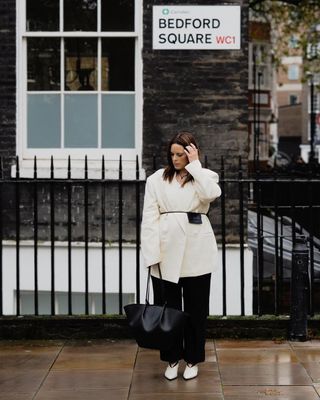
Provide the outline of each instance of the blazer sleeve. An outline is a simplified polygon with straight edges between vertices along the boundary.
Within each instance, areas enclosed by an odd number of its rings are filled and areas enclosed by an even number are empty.
[[[201,164],[199,160],[195,160],[185,166],[186,170],[193,176],[194,180],[195,189],[198,194],[201,201],[206,202],[211,202],[217,198],[221,196],[221,190],[218,184],[219,180],[218,174],[211,170],[202,168]]]
[[[142,253],[146,267],[159,263],[161,261],[160,252],[160,234],[159,229],[160,217],[160,213],[158,203],[154,189],[152,181],[148,178],[146,182],[143,211],[142,217],[141,234],[141,247]]]

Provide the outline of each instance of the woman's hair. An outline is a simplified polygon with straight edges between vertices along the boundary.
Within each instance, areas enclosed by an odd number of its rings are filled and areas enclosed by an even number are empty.
[[[167,180],[171,183],[173,179],[174,175],[176,171],[173,164],[171,154],[171,147],[173,144],[177,144],[182,146],[184,148],[190,144],[194,144],[198,150],[199,152],[199,149],[195,139],[193,135],[189,132],[185,131],[180,131],[182,132],[177,133],[170,141],[168,145],[167,152],[167,160],[168,164],[163,173],[163,180]],[[188,173],[188,174],[182,185],[183,187],[186,182],[193,181],[194,179],[191,174]]]

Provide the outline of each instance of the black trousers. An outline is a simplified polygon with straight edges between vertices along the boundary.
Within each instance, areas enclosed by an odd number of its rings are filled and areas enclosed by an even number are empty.
[[[175,345],[172,349],[165,351],[160,351],[160,357],[162,361],[174,362],[183,359],[188,363],[196,364],[205,360],[205,337],[207,317],[209,313],[209,301],[211,274],[200,275],[202,276],[190,277],[186,277],[180,278],[178,284],[163,280],[161,283],[160,278],[152,277],[154,296],[154,304],[161,305],[166,301],[168,306],[174,308],[185,311],[190,315],[185,328],[183,337],[180,337]],[[162,283],[163,285],[163,292],[164,300],[162,297]]]

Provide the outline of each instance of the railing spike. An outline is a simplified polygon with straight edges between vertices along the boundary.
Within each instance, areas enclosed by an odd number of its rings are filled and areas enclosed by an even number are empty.
[[[101,176],[104,181],[105,178],[105,160],[104,155],[102,155],[102,159],[101,170]]]
[[[17,154],[16,159],[16,178],[19,178],[20,176],[20,170],[19,161],[19,157]]]
[[[85,174],[83,175],[85,175],[85,179],[88,179],[88,162],[87,155],[85,155],[85,172],[84,170]]]
[[[51,155],[50,170],[50,178],[53,179],[54,179],[54,163],[53,156]]]
[[[37,159],[35,155],[34,158],[34,179],[37,179]]]
[[[122,167],[122,156],[120,153],[119,162],[119,180],[122,180],[122,172],[123,174]]]
[[[71,179],[71,158],[69,154],[68,157],[68,163],[67,178],[70,179]]]
[[[136,157],[136,178],[138,181],[140,176],[139,173],[139,158],[137,154]]]

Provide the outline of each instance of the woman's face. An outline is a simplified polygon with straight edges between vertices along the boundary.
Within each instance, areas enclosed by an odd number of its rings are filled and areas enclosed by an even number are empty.
[[[184,151],[184,147],[178,144],[173,143],[171,147],[171,157],[174,168],[178,171],[183,170],[188,163],[189,163],[188,158],[185,152]]]

